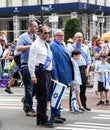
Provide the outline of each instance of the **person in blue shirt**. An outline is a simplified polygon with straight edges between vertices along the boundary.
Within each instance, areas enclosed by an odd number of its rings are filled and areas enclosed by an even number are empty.
[[[108,94],[108,89],[105,89],[104,84],[104,72],[108,71],[109,73],[110,69],[110,64],[106,62],[107,58],[108,55],[106,53],[102,53],[100,54],[101,62],[102,63],[100,63],[96,66],[95,71],[98,75],[98,91],[100,94],[100,100],[97,104],[97,105],[101,105],[104,104],[103,97],[103,92],[105,92],[105,94],[106,102],[105,100],[106,105],[109,105]]]
[[[71,95],[70,96],[71,102],[70,107],[70,111],[77,113],[77,112],[80,113],[84,112],[84,109],[81,103],[80,96],[80,85],[82,85],[81,75],[80,72],[79,67],[76,61],[80,58],[81,52],[78,50],[73,50],[72,53],[72,58],[71,59],[73,64],[74,72],[74,79],[71,83],[70,88],[71,93],[70,91]],[[73,95],[76,95],[76,99],[78,104],[79,109],[78,111],[77,106],[75,109],[73,105],[72,107],[72,98],[74,98]]]
[[[33,105],[33,83],[31,82],[31,78],[30,73],[28,67],[28,60],[30,48],[32,44],[32,42],[36,39],[37,39],[38,36],[36,34],[38,27],[38,25],[36,21],[35,20],[31,20],[30,22],[29,20],[28,27],[28,31],[24,33],[19,36],[16,49],[18,52],[22,52],[21,57],[21,71],[23,79],[24,86],[25,90],[25,95],[22,99],[23,105],[23,109],[26,115],[29,116],[36,116],[36,114],[32,107]]]
[[[104,39],[102,38],[100,38],[96,40],[96,46],[95,44],[93,51],[94,57],[95,59],[94,60],[94,64],[96,67],[98,63],[99,64],[101,62],[100,55],[103,51],[104,52],[107,54],[109,53],[108,47],[104,45],[107,45],[104,43]],[[95,72],[94,77],[95,81],[94,79],[93,91],[95,91],[96,98],[99,97],[98,92],[98,74],[96,73]]]
[[[74,37],[75,37],[75,43],[72,45],[74,49],[79,50],[81,52],[81,56],[80,57],[78,61],[77,59],[77,63],[79,67],[81,75],[82,83],[82,85],[80,85],[80,97],[82,105],[85,110],[90,111],[91,109],[87,107],[86,100],[87,102],[86,94],[87,80],[88,80],[89,70],[91,63],[91,59],[88,47],[86,47],[83,43],[83,34],[79,32],[77,32]]]

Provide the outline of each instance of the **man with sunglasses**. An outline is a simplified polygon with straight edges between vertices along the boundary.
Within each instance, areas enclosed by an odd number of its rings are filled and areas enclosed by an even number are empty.
[[[69,85],[72,80],[74,76],[72,63],[70,58],[68,50],[66,49],[63,43],[64,41],[64,34],[62,30],[57,30],[54,34],[54,39],[50,44],[51,49],[53,54],[54,62],[54,67],[52,71],[52,77],[53,79],[62,83],[66,85]],[[55,123],[62,123],[67,119],[62,117],[61,118],[61,114],[60,107],[57,109],[53,107],[51,107],[51,121],[53,121]]]
[[[21,71],[23,79],[24,86],[25,90],[25,95],[22,99],[23,107],[24,113],[25,111],[26,116],[36,116],[36,114],[32,107],[33,105],[33,85],[31,81],[31,78],[28,67],[28,61],[29,51],[33,41],[37,38],[39,37],[36,34],[38,27],[38,25],[36,21],[34,20],[31,21],[29,21],[28,26],[28,31],[20,35],[17,43],[17,48],[16,46],[17,51],[22,52],[20,59],[21,61]]]
[[[41,27],[40,25],[38,29],[39,37],[35,42],[34,41],[30,49],[29,59],[28,64],[32,82],[35,84],[36,89],[37,107],[37,117],[36,124],[44,127],[48,127],[52,128],[53,127],[53,123],[52,122],[48,120],[48,116],[46,115],[47,105],[48,100],[50,91],[51,79],[51,71],[53,67],[52,62],[53,59],[52,52],[51,52],[49,44],[45,41],[47,41],[49,37],[49,29],[46,25],[42,25]]]

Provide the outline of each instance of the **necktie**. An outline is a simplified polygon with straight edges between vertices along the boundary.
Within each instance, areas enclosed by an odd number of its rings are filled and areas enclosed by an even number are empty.
[[[46,42],[45,45],[48,50],[48,46]]]
[[[37,40],[36,39],[36,37],[34,33],[33,35],[33,41]]]

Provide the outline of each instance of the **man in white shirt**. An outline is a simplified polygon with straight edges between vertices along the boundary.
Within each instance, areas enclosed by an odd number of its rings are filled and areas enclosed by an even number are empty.
[[[38,28],[39,36],[39,38],[34,42],[30,48],[29,58],[28,63],[29,70],[31,75],[31,79],[34,84],[35,84],[36,90],[37,104],[37,122],[36,120],[37,125],[42,125],[44,127],[53,127],[53,123],[48,120],[48,116],[46,114],[47,104],[50,90],[51,80],[52,61],[52,51],[51,53],[50,48],[48,44],[47,42],[46,44],[46,40],[48,40],[50,31],[48,27],[44,25],[43,25]]]

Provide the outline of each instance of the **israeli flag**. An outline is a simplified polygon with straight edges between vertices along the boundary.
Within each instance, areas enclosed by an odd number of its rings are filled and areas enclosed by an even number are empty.
[[[104,88],[106,89],[110,89],[110,72],[104,72]]]
[[[76,91],[74,89],[72,92],[71,105],[71,109],[74,113],[77,109],[76,104]]]
[[[51,98],[51,106],[57,109],[58,109],[61,103],[62,98],[67,87],[67,86],[61,83],[54,80],[53,90]],[[53,81],[53,80],[52,79],[52,81]]]

